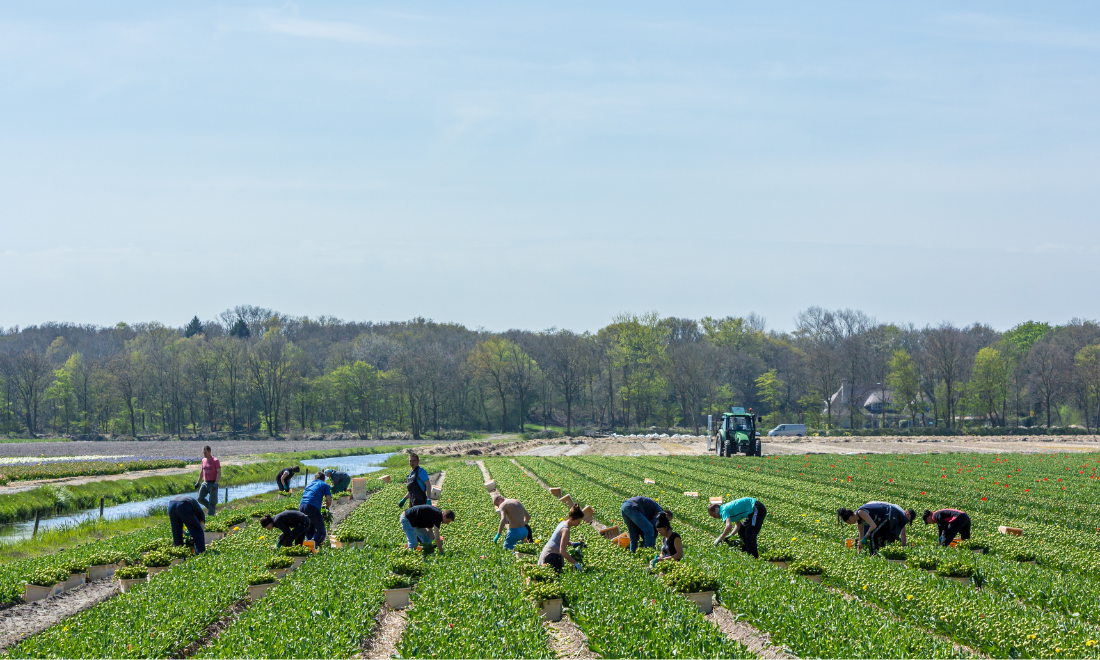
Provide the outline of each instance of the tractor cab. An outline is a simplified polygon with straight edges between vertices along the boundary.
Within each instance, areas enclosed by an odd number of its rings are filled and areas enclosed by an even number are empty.
[[[755,425],[761,418],[740,407],[731,407],[731,411],[723,414],[721,420],[712,420],[711,426],[717,427],[710,429],[715,441],[715,451],[717,456],[731,456],[739,453],[749,456],[761,456],[761,445]]]

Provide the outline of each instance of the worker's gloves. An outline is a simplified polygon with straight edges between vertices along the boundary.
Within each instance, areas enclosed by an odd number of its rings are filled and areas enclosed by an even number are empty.
[[[651,568],[656,566],[658,562],[660,557],[656,556],[651,560],[650,565]]]
[[[493,541],[494,544],[498,542],[501,536],[501,533],[499,532],[494,536]]]
[[[722,540],[721,538],[716,538],[713,543],[715,545],[713,546],[718,546],[719,544]]]
[[[399,502],[399,508],[403,508],[405,504],[408,498],[407,499],[407,496],[402,498]]]
[[[580,562],[576,562],[573,566],[575,570],[581,571],[583,568],[581,563]]]
[[[200,487],[201,483],[202,482],[197,481],[194,485],[194,489],[198,489]]]
[[[864,545],[869,545],[870,543],[870,538],[868,537],[861,539],[861,544]]]

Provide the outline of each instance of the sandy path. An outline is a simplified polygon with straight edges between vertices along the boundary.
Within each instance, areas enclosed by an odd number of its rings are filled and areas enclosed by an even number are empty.
[[[710,615],[705,617],[718,627],[720,631],[730,639],[744,644],[748,649],[759,657],[771,660],[785,660],[797,657],[784,648],[772,645],[769,634],[761,631],[744,621],[739,619],[725,607],[716,606]]]
[[[0,612],[0,649],[5,649],[28,637],[54,625],[66,618],[105,601],[118,593],[118,583],[111,578],[105,578],[46,599],[15,605]]]

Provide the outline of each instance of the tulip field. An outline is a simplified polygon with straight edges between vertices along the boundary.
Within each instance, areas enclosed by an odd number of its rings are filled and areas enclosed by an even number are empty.
[[[776,650],[798,657],[1100,657],[1100,458],[1092,454],[930,455],[831,455],[717,458],[708,456],[489,458],[483,463],[502,494],[524,502],[539,548],[568,510],[545,486],[559,487],[578,504],[592,506],[596,522],[626,529],[619,508],[628,496],[647,495],[675,514],[672,527],[682,535],[686,563],[718,584],[718,601],[725,612],[767,634]],[[233,512],[248,519],[208,550],[6,649],[9,657],[151,657],[264,658],[361,657],[376,632],[384,584],[409,557],[398,521],[405,473],[391,469],[367,477],[371,495],[332,531],[339,537],[366,540],[362,548],[321,548],[252,603],[246,593],[256,574],[288,563],[273,545],[279,533],[260,529],[254,519],[274,506],[269,503]],[[543,621],[523,574],[532,561],[492,543],[498,522],[478,464],[443,458],[430,469],[446,471],[439,507],[456,511],[456,521],[444,527],[442,552],[414,554],[418,568],[397,651],[403,657],[464,658],[552,658],[558,655],[554,631]],[[653,550],[631,553],[601,536],[593,524],[573,528],[572,541],[584,541],[582,570],[567,568],[550,589],[565,594],[566,620],[584,635],[589,652],[603,658],[756,657],[754,652],[648,569]],[[836,521],[837,507],[855,508],[870,500],[884,500],[918,511],[951,507],[968,511],[974,523],[972,540],[949,549],[938,546],[936,528],[917,520],[908,529],[908,545],[872,556],[845,547],[856,528]],[[143,552],[171,534],[164,524],[45,557],[0,565],[0,600],[16,603],[30,577],[111,552],[138,564]],[[707,515],[708,497],[756,497],[767,507],[758,560],[727,544],[713,545],[723,523]],[[800,575],[795,562],[821,567],[821,584]],[[999,525],[1024,529],[1023,536],[1002,535]],[[296,508],[294,495],[274,508]],[[788,560],[790,570],[767,560]],[[374,477],[392,474],[391,485]]]

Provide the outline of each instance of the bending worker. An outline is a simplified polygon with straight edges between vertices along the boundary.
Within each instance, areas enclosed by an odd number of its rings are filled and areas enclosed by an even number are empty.
[[[497,532],[493,540],[495,544],[500,538],[503,531],[507,527],[504,545],[504,550],[512,550],[519,542],[529,538],[530,532],[529,522],[531,517],[518,499],[506,499],[498,493],[494,498],[494,505],[500,514],[500,521]]]
[[[906,545],[906,526],[910,524],[915,517],[915,510],[904,510],[896,505],[885,502],[874,501],[861,506],[855,511],[843,508],[837,510],[838,519],[843,523],[857,525],[859,550],[865,545],[873,555],[878,548],[900,539],[902,546]]]
[[[542,550],[537,564],[552,566],[559,574],[563,569],[567,560],[577,571],[582,568],[580,561],[569,552],[570,545],[569,538],[571,528],[580,524],[583,520],[584,516],[583,512],[579,506],[574,505],[568,513],[565,519],[556,526],[550,538]]]
[[[399,506],[404,506],[407,500],[410,508],[431,503],[428,495],[431,491],[430,479],[428,473],[419,464],[419,456],[415,453],[409,453],[409,462],[411,471],[406,480],[407,488],[407,495],[399,502]]]
[[[407,539],[409,550],[415,550],[418,545],[423,545],[425,553],[430,553],[434,547],[433,543],[438,546],[439,552],[443,551],[443,540],[440,534],[441,526],[455,521],[455,514],[453,510],[443,511],[434,506],[425,504],[411,507],[400,514],[400,523]]]
[[[625,500],[621,508],[621,513],[626,524],[629,538],[629,548],[632,553],[637,549],[639,536],[643,537],[643,547],[654,548],[656,534],[655,525],[657,516],[662,513],[666,513],[671,520],[673,514],[664,510],[657,502],[650,498],[641,496],[637,496]]]
[[[662,513],[657,516],[656,525],[655,523],[657,533],[664,539],[660,554],[654,558],[652,565],[662,561],[680,561],[684,555],[681,536],[672,530],[670,520],[666,513]]]
[[[343,492],[347,490],[351,483],[351,476],[345,472],[327,469],[324,472],[327,478],[331,479],[332,485],[332,490],[334,494]]]
[[[949,546],[957,534],[962,541],[970,540],[971,520],[965,512],[953,509],[943,509],[935,512],[927,510],[923,513],[923,521],[927,524],[937,524],[939,529],[939,545],[944,546]]]
[[[205,549],[205,538],[204,534],[205,514],[201,506],[196,499],[188,495],[179,495],[169,501],[167,508],[173,539],[173,546],[183,546],[183,528],[186,527],[194,541],[195,554],[202,554]]]
[[[294,467],[284,468],[277,473],[275,481],[280,492],[290,492],[290,483],[293,476],[300,472],[300,466],[292,466]]]
[[[287,510],[272,516],[268,514],[263,516],[259,521],[261,526],[268,530],[277,528],[282,532],[275,547],[297,545],[301,545],[311,529],[311,522],[307,515],[299,511]]]
[[[321,513],[322,499],[327,507],[331,508],[332,502],[332,493],[329,485],[325,482],[324,473],[319,471],[312,482],[305,487],[300,504],[299,511],[307,517],[311,525],[311,531],[308,538],[313,540],[316,548],[320,548],[326,537],[325,523]]]
[[[743,541],[743,551],[757,558],[759,557],[757,542],[757,538],[767,513],[763,503],[753,497],[743,497],[723,504],[713,503],[708,506],[708,514],[712,517],[725,520],[726,525],[720,536],[715,539],[714,544],[717,545],[735,532]]]

